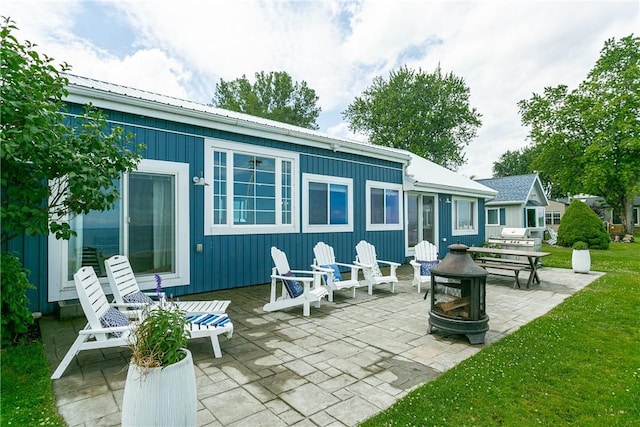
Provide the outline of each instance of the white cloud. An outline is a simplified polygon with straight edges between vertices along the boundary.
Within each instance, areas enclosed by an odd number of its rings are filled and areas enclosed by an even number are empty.
[[[251,79],[256,71],[286,71],[297,81],[305,80],[317,93],[323,112],[324,131],[340,137],[353,137],[338,114],[378,76],[388,77],[389,72],[405,64],[431,73],[439,63],[443,70],[464,78],[471,91],[471,104],[483,114],[483,126],[466,151],[469,163],[459,169],[465,175],[490,176],[492,163],[506,150],[524,147],[527,131],[521,125],[516,103],[549,86],[564,84],[575,87],[593,66],[606,39],[629,35],[640,27],[638,1],[515,1],[497,0],[469,1],[370,0],[354,1],[260,1],[256,0],[171,2],[167,1],[106,1],[97,3],[67,0],[49,1],[10,0],[3,3],[3,14],[13,17],[21,31],[19,36],[38,43],[42,52],[73,65],[73,72],[90,77],[208,103],[220,78],[231,80],[244,74]],[[98,12],[103,20],[118,20],[118,29],[125,25],[131,30],[130,52],[115,52],[105,41],[110,34],[75,34],[78,20],[93,20]]]

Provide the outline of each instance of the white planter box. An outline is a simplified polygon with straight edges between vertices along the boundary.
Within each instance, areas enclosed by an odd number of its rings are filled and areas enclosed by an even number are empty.
[[[572,268],[575,273],[589,273],[590,269],[590,250],[576,250],[574,249],[572,253]]]
[[[197,396],[194,366],[191,353],[185,348],[186,357],[179,362],[163,368],[142,368],[130,362],[124,390],[122,410],[122,426],[196,426]]]

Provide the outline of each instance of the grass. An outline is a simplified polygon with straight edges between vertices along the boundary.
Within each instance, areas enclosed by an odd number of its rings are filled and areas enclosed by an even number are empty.
[[[22,343],[14,347],[3,348],[1,354],[1,405],[0,426],[64,426],[67,425],[57,412],[50,377],[51,373],[49,364],[45,356],[42,343],[37,340]]]
[[[568,425],[585,426],[640,426],[640,244],[612,243],[610,250],[591,250],[592,270],[608,273],[549,312],[446,372],[435,380],[416,389],[388,409],[364,422],[363,426],[525,426],[533,425],[552,426]],[[545,246],[542,250],[554,253],[544,259],[545,266],[571,268],[571,249]]]
[[[437,379],[416,389],[387,410],[364,422],[362,426],[526,426],[530,425],[623,426],[640,425],[640,267],[640,244],[613,243],[607,251],[591,250],[592,271],[604,271],[608,274],[566,300],[546,315],[537,319],[446,372]],[[41,342],[31,342],[3,349],[1,355],[2,390],[0,426],[64,426],[65,422],[57,413],[50,379],[50,369]],[[543,250],[553,253],[544,259],[545,266],[571,268],[571,249],[545,246]]]

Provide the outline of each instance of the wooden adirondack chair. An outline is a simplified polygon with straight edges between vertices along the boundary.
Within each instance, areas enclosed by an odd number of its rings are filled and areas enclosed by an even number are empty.
[[[139,307],[144,307],[150,304],[158,304],[151,298],[156,292],[142,292],[139,286],[127,256],[115,255],[104,261],[104,263],[112,292],[116,303],[121,304],[139,303]],[[230,300],[213,300],[209,301],[182,301],[172,302],[179,310],[184,311],[187,315],[194,314],[224,314],[230,303]]]
[[[270,302],[263,306],[263,310],[269,312],[288,308],[300,305],[303,305],[303,316],[310,316],[310,306],[312,302],[318,308],[320,307],[322,298],[328,295],[328,291],[321,283],[321,276],[326,273],[318,271],[291,270],[285,253],[277,248],[272,246],[271,253],[275,266],[272,270],[271,279]],[[281,284],[281,290],[278,296],[278,280]]]
[[[368,286],[368,294],[372,296],[372,290],[374,285],[389,283],[392,293],[395,293],[395,285],[398,281],[396,274],[396,268],[401,265],[395,262],[379,260],[377,258],[375,247],[362,239],[356,246],[356,251],[357,255],[355,264],[363,269],[363,273]],[[390,274],[386,276],[382,274],[379,264],[388,265],[390,269]]]
[[[325,285],[328,291],[328,300],[332,303],[334,291],[346,289],[352,289],[352,297],[355,298],[356,294],[356,289],[361,285],[358,278],[360,267],[355,265],[337,262],[335,256],[333,247],[323,242],[318,242],[313,249],[315,258],[312,267],[317,270],[325,273],[322,277]],[[343,280],[340,271],[340,267],[349,268],[351,272],[350,280]]]
[[[421,283],[430,283],[431,279],[430,273],[430,269],[439,262],[438,255],[438,250],[435,245],[427,241],[422,241],[415,246],[415,258],[409,262],[413,267],[414,271],[413,286],[417,286],[418,293],[421,293]]]

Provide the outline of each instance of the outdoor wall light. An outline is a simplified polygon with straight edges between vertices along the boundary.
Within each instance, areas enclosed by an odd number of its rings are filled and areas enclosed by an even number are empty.
[[[193,182],[195,186],[209,186],[209,184],[205,181],[204,176],[202,170],[200,173],[200,176],[194,176],[192,179]]]

